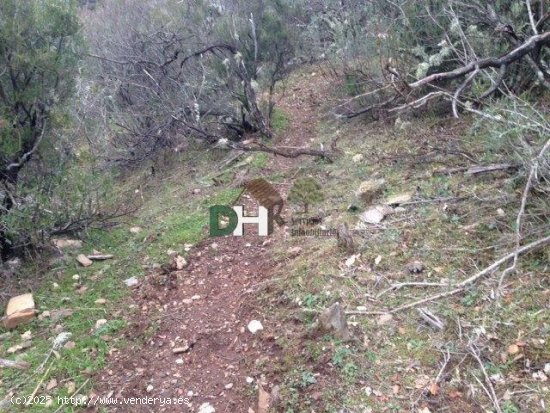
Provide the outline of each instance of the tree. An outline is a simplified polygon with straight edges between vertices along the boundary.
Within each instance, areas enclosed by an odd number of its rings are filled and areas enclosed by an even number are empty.
[[[283,79],[294,53],[293,30],[290,23],[293,6],[288,0],[276,0],[270,2],[233,0],[212,4],[203,1],[185,2],[170,0],[143,1],[128,0],[124,2],[106,2],[87,14],[84,25],[91,49],[89,67],[93,67],[90,89],[103,93],[105,109],[96,111],[108,114],[101,117],[111,130],[113,150],[108,156],[122,164],[132,164],[154,156],[162,148],[184,147],[190,138],[224,147],[248,151],[262,151],[292,157],[304,155],[330,157],[323,150],[269,147],[257,139],[247,139],[245,135],[256,134],[271,137],[269,118],[274,106],[273,96],[275,85]],[[259,91],[263,87],[270,91],[265,109]]]
[[[73,93],[78,59],[78,33],[79,27],[76,4],[68,0],[3,0],[0,4],[0,250],[2,259],[8,258],[13,246],[12,236],[7,225],[7,218],[18,203],[17,189],[21,172],[27,166],[40,150],[45,141],[53,136],[51,132],[56,125],[56,115]]]
[[[304,178],[300,178],[295,181],[289,192],[288,199],[291,203],[302,204],[304,207],[304,213],[308,213],[310,205],[318,203],[324,199],[321,186],[314,178],[308,177]]]

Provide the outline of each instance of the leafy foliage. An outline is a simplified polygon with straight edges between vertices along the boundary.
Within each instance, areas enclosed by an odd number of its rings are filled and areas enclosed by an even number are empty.
[[[321,202],[323,199],[322,187],[314,178],[308,177],[300,178],[295,181],[289,192],[288,199],[291,203],[300,204],[304,206],[305,213],[307,213],[310,205]]]

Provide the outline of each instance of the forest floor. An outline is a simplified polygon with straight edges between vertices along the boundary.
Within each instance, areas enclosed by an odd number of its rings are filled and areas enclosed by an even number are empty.
[[[70,252],[61,263],[50,264],[49,277],[34,294],[42,317],[0,340],[3,352],[18,344],[26,330],[32,331],[32,347],[15,351],[32,366],[32,374],[1,370],[0,386],[7,393],[88,397],[89,408],[101,412],[312,412],[546,412],[550,403],[548,377],[550,364],[550,288],[548,256],[539,251],[524,257],[516,273],[506,280],[504,296],[496,297],[499,271],[484,277],[461,293],[426,303],[427,310],[443,321],[442,330],[426,323],[416,309],[389,313],[403,304],[447,290],[449,286],[486,267],[514,247],[513,228],[521,187],[512,171],[471,175],[445,169],[505,161],[481,144],[469,119],[455,120],[433,116],[396,122],[339,121],[328,115],[344,86],[321,68],[309,67],[294,73],[279,92],[274,122],[276,146],[328,147],[337,138],[339,152],[333,163],[306,157],[292,159],[245,153],[232,164],[223,164],[232,154],[216,149],[198,156],[192,148],[154,177],[135,175],[126,181],[130,202],[140,206],[139,212],[108,233],[92,232],[83,249],[112,253],[115,259],[86,268],[77,267]],[[321,182],[324,200],[302,215],[300,206],[284,205],[285,225],[266,238],[247,230],[244,237],[208,237],[208,207],[231,203],[239,193],[234,181],[264,177],[285,197],[296,178],[310,176]],[[408,198],[377,224],[363,223],[359,216],[373,205],[363,204],[353,194],[366,179],[384,179],[384,186],[375,204],[397,195]],[[356,254],[339,249],[335,238],[291,236],[292,218],[317,218],[311,229],[331,229],[345,223],[355,230]],[[319,312],[339,301],[345,310],[352,337],[349,341],[314,329]],[[71,331],[71,341],[43,364],[53,336],[62,331]],[[155,406],[122,404],[132,398],[158,398]],[[240,199],[250,213],[256,211],[255,201],[246,194]],[[71,412],[75,408],[52,403],[45,409]],[[264,329],[251,333],[249,322],[259,321]],[[135,276],[138,284],[128,288],[123,281]],[[170,401],[179,398],[178,405],[159,405]]]

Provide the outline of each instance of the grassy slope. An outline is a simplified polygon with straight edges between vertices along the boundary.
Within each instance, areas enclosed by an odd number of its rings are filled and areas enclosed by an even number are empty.
[[[315,318],[309,310],[320,310],[338,300],[350,310],[363,306],[370,310],[390,309],[441,290],[405,288],[376,297],[392,283],[418,281],[436,282],[461,280],[483,268],[513,248],[513,226],[522,182],[512,175],[497,173],[470,177],[463,174],[435,174],[435,169],[472,164],[460,152],[486,163],[503,161],[482,146],[483,136],[473,136],[466,121],[427,119],[415,120],[404,130],[391,126],[368,125],[359,121],[336,125],[331,121],[318,124],[319,140],[327,144],[337,134],[342,135],[339,146],[343,154],[334,164],[304,163],[300,174],[316,176],[324,186],[325,200],[319,207],[326,227],[336,228],[339,222],[347,222],[353,227],[358,221],[358,213],[346,213],[346,207],[355,201],[352,193],[364,179],[385,178],[387,183],[383,197],[410,191],[420,198],[467,197],[464,201],[408,205],[404,211],[388,217],[381,225],[368,227],[368,234],[359,238],[361,257],[352,269],[346,270],[344,262],[348,255],[338,249],[332,239],[291,239],[277,247],[282,258],[291,245],[304,247],[303,253],[280,268],[278,275],[283,279],[263,299],[280,318],[290,323],[298,317],[305,326],[311,325]],[[497,394],[509,394],[501,403],[504,412],[545,411],[541,403],[550,404],[547,384],[535,381],[524,366],[531,362],[531,372],[542,369],[550,359],[550,348],[547,339],[550,326],[550,316],[546,310],[548,298],[548,264],[543,251],[524,257],[517,275],[510,278],[502,301],[491,300],[500,273],[479,282],[462,294],[426,305],[447,324],[442,333],[425,326],[415,309],[398,314],[387,324],[379,325],[377,316],[351,316],[347,319],[354,327],[361,344],[342,343],[330,335],[309,341],[298,336],[281,338],[280,343],[287,351],[287,356],[276,369],[283,377],[280,408],[284,412],[339,411],[344,407],[360,412],[413,411],[413,406],[437,411],[470,412],[493,408],[474,376],[484,381],[480,367],[465,351],[468,341],[482,331],[478,340],[485,368],[494,379]],[[430,395],[428,389],[439,373],[444,355],[448,350],[452,357],[440,386]],[[405,266],[413,260],[420,260],[426,268],[422,274],[409,274]],[[520,352],[507,355],[508,346],[518,343]],[[364,160],[358,163],[351,162],[354,154],[364,154]]]
[[[53,406],[33,405],[30,410],[53,411],[57,408],[57,396],[69,396],[67,384],[71,382],[78,388],[85,383],[79,394],[87,394],[91,386],[86,378],[103,366],[112,341],[116,341],[116,347],[124,347],[123,339],[118,333],[124,326],[121,315],[128,310],[125,299],[131,291],[122,281],[128,278],[142,276],[148,268],[169,261],[167,251],[172,250],[185,255],[184,244],[195,244],[206,235],[205,226],[210,205],[227,203],[234,199],[238,191],[230,186],[212,188],[210,174],[214,174],[211,163],[223,157],[225,153],[201,152],[200,160],[194,150],[172,160],[169,166],[163,166],[171,172],[163,178],[153,178],[139,171],[124,182],[117,190],[129,194],[127,202],[139,204],[139,211],[111,230],[89,232],[83,250],[68,252],[65,261],[56,261],[43,277],[41,285],[33,293],[39,312],[71,308],[74,314],[55,323],[50,316],[20,326],[0,342],[0,357],[14,359],[7,352],[8,348],[21,342],[21,334],[28,330],[33,333],[32,347],[17,354],[17,359],[28,362],[32,365],[26,372],[10,369],[0,369],[0,393],[4,395],[16,385],[18,396],[30,395],[40,380],[45,379],[36,395],[53,397]],[[58,358],[52,356],[39,372],[34,372],[42,364],[59,330],[70,332],[76,345],[71,349],[60,349]],[[79,253],[89,253],[95,250],[115,255],[115,259],[95,263],[89,268],[79,267],[74,258]],[[30,277],[37,272],[44,272],[44,262],[25,268],[25,276]],[[95,331],[95,324],[98,319],[108,319],[107,324]],[[54,378],[59,384],[49,391],[44,388]],[[129,229],[135,225],[143,229],[137,234],[131,233]],[[264,162],[261,157],[251,159],[253,166]],[[101,298],[108,301],[105,305],[97,304],[96,300]],[[86,286],[86,291],[79,293],[79,285]],[[201,189],[200,194],[193,194],[193,189]],[[188,173],[191,168],[195,169],[195,174]],[[75,274],[79,276],[78,283],[74,279]],[[8,409],[17,409],[16,405]]]

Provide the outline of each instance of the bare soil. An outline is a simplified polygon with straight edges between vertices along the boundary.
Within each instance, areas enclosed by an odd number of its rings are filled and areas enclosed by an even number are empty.
[[[270,247],[285,234],[278,228],[278,233],[267,239],[247,230],[244,237],[209,238],[194,247],[188,254],[189,266],[179,271],[166,266],[162,269],[148,274],[134,290],[126,317],[129,326],[124,333],[123,339],[131,344],[111,353],[107,367],[93,379],[95,385],[93,393],[99,397],[126,398],[135,397],[188,398],[193,406],[145,406],[111,405],[102,407],[109,411],[164,412],[198,411],[201,405],[208,403],[218,412],[258,412],[258,385],[265,386],[276,381],[272,366],[276,364],[281,353],[274,340],[287,329],[263,309],[256,292],[270,281],[275,264]],[[327,100],[330,79],[309,72],[282,95],[279,106],[289,117],[289,125],[284,134],[276,139],[276,144],[282,146],[309,146],[314,141],[321,104]],[[303,159],[287,159],[276,156],[267,167],[268,172],[287,172],[300,165]],[[259,320],[265,329],[253,335],[246,327],[251,320]],[[188,351],[174,355],[174,349],[189,346]],[[275,185],[283,194],[289,185]]]

